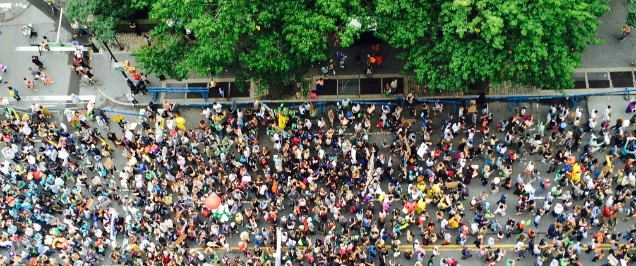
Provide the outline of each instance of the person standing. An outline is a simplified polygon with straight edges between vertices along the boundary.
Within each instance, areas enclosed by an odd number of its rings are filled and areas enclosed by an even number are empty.
[[[141,32],[137,26],[136,22],[131,20],[129,23],[129,27],[135,32],[137,36],[141,36]]]
[[[18,90],[10,86],[8,88],[10,96],[14,98],[18,101],[22,100],[21,99],[21,96],[20,98]]]
[[[336,74],[334,67],[334,60],[332,59],[330,59],[328,63],[328,67],[330,72],[334,72],[333,73],[335,76]]]
[[[139,106],[139,104],[138,102],[135,98],[134,94],[130,93],[126,94],[126,96],[129,102],[131,102],[135,107]]]
[[[51,51],[49,46],[48,43],[48,38],[45,36],[43,36],[43,40],[41,41],[40,46],[44,49],[45,49],[50,52]]]
[[[604,121],[608,121],[609,122],[611,118],[612,107],[609,105],[608,105],[605,110],[603,116]]]
[[[328,76],[329,70],[327,66],[323,66],[321,69],[321,71],[323,75],[322,77],[325,78],[329,77]]]
[[[73,104],[79,104],[80,100],[80,97],[77,95],[73,93],[71,95],[71,100]]]
[[[143,73],[140,73],[141,80],[146,86],[150,86],[151,84],[146,75],[142,72]]]
[[[339,52],[337,52],[337,57],[339,61],[340,65],[340,68],[342,68],[344,69],[345,58],[346,60],[347,56]]]
[[[8,73],[7,70],[7,66],[3,64],[0,64],[0,71],[4,72],[5,74]]]
[[[392,95],[397,89],[398,85],[398,81],[397,79],[393,79],[390,84],[391,90]]]
[[[217,84],[215,80],[213,79],[215,78],[211,78],[209,82],[208,83],[208,89],[211,91],[216,88]]]

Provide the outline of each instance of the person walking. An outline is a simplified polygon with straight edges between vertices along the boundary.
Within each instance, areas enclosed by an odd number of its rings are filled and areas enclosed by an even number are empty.
[[[34,80],[37,80],[39,77],[37,71],[38,70],[36,70],[31,67],[29,67],[29,73],[33,76]]]
[[[32,63],[34,63],[38,68],[43,69],[47,69],[44,66],[43,61],[40,60],[38,56],[32,56]]]
[[[129,93],[127,94],[126,95],[126,96],[129,102],[134,103],[132,104],[136,107],[140,105],[139,104],[137,100],[135,98],[134,94],[130,93]]]
[[[28,88],[34,90],[34,91],[38,91],[35,87],[35,85],[33,81],[26,77],[24,77],[24,81]]]
[[[53,81],[51,77],[47,76],[41,71],[37,71],[36,73],[39,79],[42,81],[43,85],[46,85],[55,83],[55,81]]]
[[[621,38],[620,36],[619,41],[622,41],[626,39],[626,37],[630,35],[631,33],[631,29],[629,25],[624,25],[621,29]]]
[[[8,88],[10,96],[14,98],[18,101],[22,100],[21,99],[21,96],[20,98],[18,90],[10,86]]]

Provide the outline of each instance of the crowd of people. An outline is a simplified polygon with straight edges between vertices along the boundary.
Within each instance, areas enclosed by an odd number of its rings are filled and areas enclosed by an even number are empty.
[[[83,110],[65,110],[66,122],[58,123],[44,107],[34,104],[31,115],[21,116],[9,108],[2,127],[3,154],[8,160],[0,164],[0,247],[7,249],[7,256],[0,256],[1,265],[101,265],[107,255],[115,265],[272,265],[276,259],[277,230],[284,249],[280,258],[285,265],[458,265],[458,258],[442,256],[441,245],[460,244],[463,259],[511,265],[530,256],[536,265],[561,266],[579,264],[582,251],[595,254],[593,261],[608,258],[612,261],[631,263],[634,225],[625,232],[614,231],[618,223],[636,218],[636,203],[630,190],[636,183],[633,167],[636,139],[627,129],[629,121],[611,121],[611,106],[603,112],[568,106],[566,100],[549,105],[546,121],[526,108],[518,108],[508,116],[491,112],[484,97],[472,104],[452,111],[440,101],[419,103],[409,94],[405,102],[362,106],[345,98],[321,112],[311,104],[270,107],[257,101],[252,106],[223,108],[220,102],[202,110],[198,127],[186,128],[184,118],[173,103],[150,103],[138,129],[119,119],[120,131],[106,125],[110,118],[90,101]],[[221,198],[221,207],[210,211],[204,201],[213,194]],[[513,250],[498,249],[496,243],[512,238],[516,244]],[[370,141],[370,132],[381,133],[382,141]],[[470,191],[471,181],[480,183],[482,189]],[[514,219],[529,213],[533,218],[527,221]],[[615,169],[615,161],[626,161],[624,168]],[[487,201],[491,194],[500,196],[497,202]],[[611,243],[611,249],[601,249],[602,243]],[[541,171],[551,174],[542,179]]]

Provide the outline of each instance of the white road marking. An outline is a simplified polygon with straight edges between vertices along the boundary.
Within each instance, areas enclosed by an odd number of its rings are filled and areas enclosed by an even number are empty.
[[[38,95],[34,96],[25,96],[21,97],[21,101],[34,102],[56,102],[60,101],[64,102],[68,101],[72,101],[72,99],[70,95],[57,95],[43,96]],[[96,95],[81,95],[80,97],[79,95],[80,101],[95,101],[96,97]],[[9,101],[16,102],[15,98],[10,97],[12,98],[8,98]]]
[[[36,52],[40,49],[39,48],[38,46],[19,46],[21,47],[16,47],[15,51],[22,52]],[[66,46],[62,47],[50,47],[51,52],[72,52],[76,50],[73,46]],[[88,51],[88,47],[85,47],[81,50],[85,51]],[[48,52],[48,50],[43,50],[44,52]]]
[[[10,3],[0,3],[0,9],[5,10],[7,10],[11,8],[12,6],[12,4]]]

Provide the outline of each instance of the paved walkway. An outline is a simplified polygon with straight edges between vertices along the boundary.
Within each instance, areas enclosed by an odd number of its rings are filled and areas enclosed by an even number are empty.
[[[623,0],[610,0],[611,9],[601,19],[602,23],[598,30],[598,37],[606,42],[602,44],[588,47],[586,52],[582,54],[583,63],[581,68],[612,68],[629,66],[629,63],[635,60],[636,56],[633,52],[636,48],[636,37],[630,37],[623,41],[618,41],[621,27],[624,23],[627,11],[623,4]],[[93,56],[93,62],[94,72],[103,83],[101,88],[107,98],[116,103],[127,103],[125,95],[129,90],[120,73],[112,69],[110,58],[105,50]],[[338,50],[349,57],[343,70],[335,64],[337,75],[356,75],[364,73],[366,66],[366,55],[373,53],[369,44],[355,44],[350,47],[333,50],[334,61]],[[374,67],[373,74],[393,74],[403,72],[404,60],[396,58],[400,51],[392,48],[384,42],[380,42],[380,53],[383,57],[384,65]],[[117,37],[124,50],[116,48],[112,49],[118,61],[130,60],[134,66],[136,62],[130,53],[142,46],[148,45],[144,37],[130,33],[118,33]],[[308,66],[308,76],[321,76],[321,67],[327,63],[325,62]],[[150,101],[150,95],[144,96],[140,95],[136,96],[140,102]],[[360,65],[356,65],[355,56],[358,51],[362,57]],[[158,86],[161,85],[155,75],[149,75],[152,82]],[[330,78],[334,77],[333,73]]]
[[[582,55],[582,68],[601,68],[628,67],[636,58],[636,53],[634,52],[636,48],[636,36],[634,33],[623,41],[619,41],[618,38],[620,35],[620,28],[624,25],[627,14],[627,10],[623,3],[627,1],[621,0],[610,0],[611,9],[601,18],[602,23],[597,32],[597,36],[606,42],[602,44],[594,46],[588,46],[586,50]],[[632,29],[633,33],[636,29]]]

